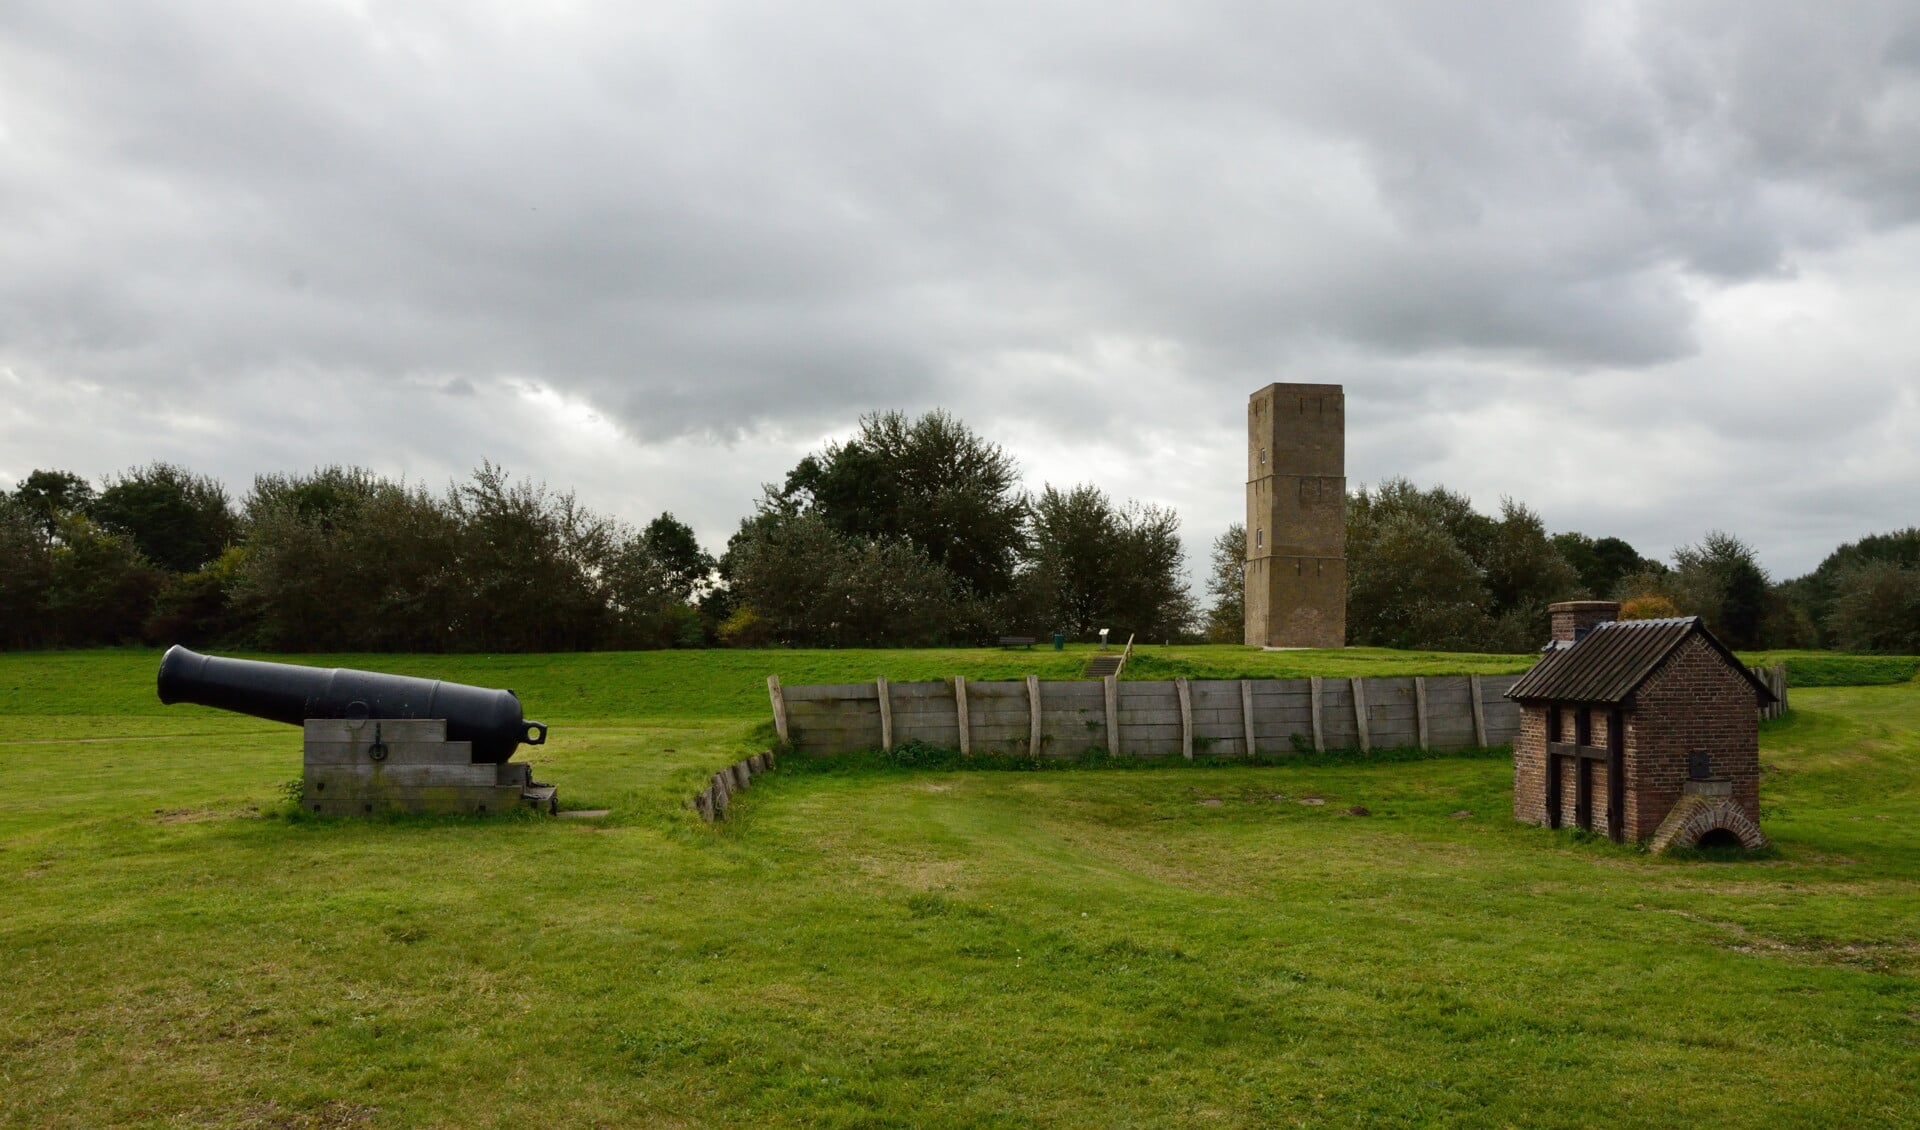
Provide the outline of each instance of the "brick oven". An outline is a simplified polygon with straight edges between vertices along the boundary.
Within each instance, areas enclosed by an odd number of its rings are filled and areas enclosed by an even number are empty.
[[[1605,835],[1617,842],[1644,841],[1656,852],[1673,845],[1736,843],[1750,849],[1766,844],[1759,827],[1758,708],[1771,704],[1776,696],[1694,617],[1619,622],[1617,602],[1579,601],[1551,605],[1552,638],[1539,662],[1506,693],[1521,706],[1520,727],[1514,742],[1514,817],[1551,828],[1576,827]]]

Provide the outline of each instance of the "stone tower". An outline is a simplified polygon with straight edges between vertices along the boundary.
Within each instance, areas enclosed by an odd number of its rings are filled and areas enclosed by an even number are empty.
[[[1346,586],[1344,440],[1344,398],[1342,386],[1323,384],[1273,384],[1251,395],[1248,410],[1247,555],[1245,570],[1245,643],[1252,646],[1330,648],[1345,647]]]

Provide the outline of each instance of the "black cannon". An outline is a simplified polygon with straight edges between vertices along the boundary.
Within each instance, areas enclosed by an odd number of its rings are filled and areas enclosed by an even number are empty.
[[[165,653],[158,672],[158,693],[163,704],[194,703],[299,726],[309,719],[446,719],[446,740],[471,742],[473,762],[506,763],[520,744],[541,745],[546,741],[547,725],[524,719],[520,702],[511,690],[488,689],[442,681],[337,668],[319,668],[201,655],[176,644]]]

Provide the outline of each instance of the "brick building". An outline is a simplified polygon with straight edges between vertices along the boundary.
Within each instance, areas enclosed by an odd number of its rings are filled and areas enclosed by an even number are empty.
[[[1617,842],[1646,841],[1656,852],[1674,844],[1737,842],[1751,849],[1766,843],[1759,829],[1758,707],[1771,703],[1775,696],[1694,617],[1618,622],[1616,602],[1582,601],[1552,605],[1552,637],[1541,660],[1506,693],[1521,706],[1520,729],[1514,743],[1514,815],[1517,820],[1552,827],[1577,827],[1605,834]]]

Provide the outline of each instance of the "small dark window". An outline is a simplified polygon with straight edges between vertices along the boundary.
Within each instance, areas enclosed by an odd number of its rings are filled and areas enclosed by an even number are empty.
[[[1694,751],[1688,755],[1688,770],[1689,778],[1693,780],[1706,780],[1711,778],[1712,774],[1710,755],[1705,751]]]
[[[1263,546],[1263,530],[1258,528],[1256,530],[1256,547],[1260,547]]]

